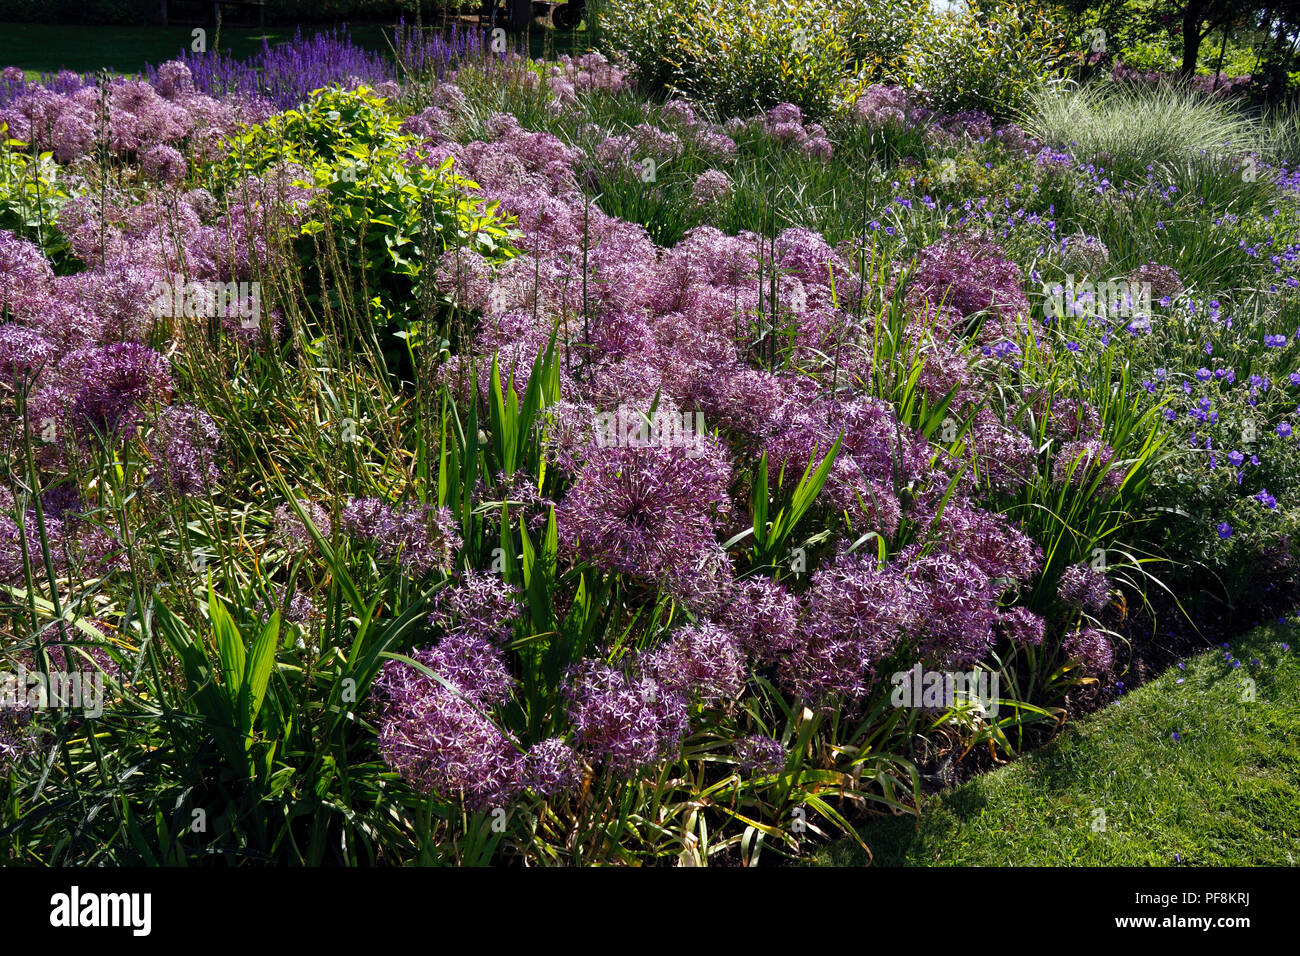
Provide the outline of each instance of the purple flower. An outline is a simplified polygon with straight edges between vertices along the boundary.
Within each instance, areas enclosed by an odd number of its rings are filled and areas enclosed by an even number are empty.
[[[748,772],[762,774],[778,773],[785,768],[786,752],[780,741],[758,735],[753,735],[736,741],[735,750],[741,770]]]
[[[1109,641],[1101,632],[1091,628],[1081,628],[1068,635],[1061,647],[1068,659],[1077,663],[1082,673],[1092,676],[1099,676],[1109,671],[1113,664],[1114,656],[1112,647]]]
[[[1109,600],[1110,584],[1105,574],[1084,563],[1079,563],[1067,567],[1061,575],[1058,585],[1058,597],[1067,604],[1096,614],[1103,610]]]
[[[351,500],[343,510],[341,518],[344,529],[355,539],[374,543],[378,557],[387,561],[393,561],[412,574],[421,575],[435,569],[449,572],[454,554],[461,547],[461,539],[451,510],[410,501],[393,506],[372,497]]]
[[[512,636],[514,623],[522,616],[518,589],[505,583],[498,575],[470,570],[466,573],[461,581],[444,588],[435,597],[434,610],[429,617],[430,624],[450,634],[472,635],[493,641],[506,641]]]
[[[676,756],[688,727],[686,698],[649,676],[639,676],[594,660],[584,660],[573,668],[565,679],[564,692],[568,704],[567,712],[580,750],[594,760],[606,760],[614,768],[625,773]]]
[[[1222,522],[1217,525],[1217,530],[1218,534],[1221,539],[1228,539],[1233,535],[1234,531],[1233,526],[1226,522]]]
[[[151,476],[156,485],[180,496],[191,496],[211,491],[219,477],[215,456],[219,438],[216,426],[206,413],[188,404],[165,408],[148,443],[156,464]]]

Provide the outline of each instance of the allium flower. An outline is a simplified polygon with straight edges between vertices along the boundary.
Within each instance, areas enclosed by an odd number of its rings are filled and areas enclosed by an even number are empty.
[[[1004,636],[1014,644],[1022,646],[1041,646],[1044,637],[1045,623],[1042,618],[1023,607],[1015,607],[999,613],[998,627]]]
[[[731,193],[732,187],[731,181],[725,172],[718,170],[707,170],[697,177],[692,190],[692,201],[698,205],[712,205],[727,197]]]
[[[1114,659],[1113,649],[1108,639],[1100,632],[1091,628],[1082,628],[1069,634],[1061,646],[1065,654],[1071,661],[1076,661],[1083,673],[1092,676],[1099,676],[1109,671],[1113,665]]]
[[[854,103],[851,112],[854,120],[859,124],[880,127],[891,125],[905,126],[911,105],[907,91],[903,88],[883,85],[870,85]]]
[[[0,377],[10,383],[26,378],[44,367],[55,355],[55,347],[44,338],[37,330],[13,324],[0,325]]]
[[[731,633],[716,625],[704,624],[678,629],[667,643],[643,656],[640,668],[673,692],[707,701],[739,697],[744,687],[746,675],[744,655],[739,643]]]
[[[190,496],[211,491],[220,474],[215,462],[219,433],[211,418],[204,412],[190,405],[178,405],[165,408],[148,443],[156,464],[150,475],[156,485],[180,496]]]
[[[507,641],[513,633],[513,623],[520,618],[519,590],[503,581],[498,575],[470,570],[461,581],[445,588],[436,595],[433,612],[429,617],[429,623],[451,634],[471,635],[494,641]]]
[[[1018,266],[1007,258],[1000,247],[990,241],[953,236],[923,249],[917,254],[908,296],[921,296],[933,306],[946,305],[964,316],[994,308],[1004,319],[1029,312],[1028,301],[1023,289],[1021,272]]]
[[[283,622],[306,627],[319,614],[311,597],[307,592],[299,590],[288,598],[286,588],[281,585],[274,585],[270,597],[264,597],[259,607],[259,612],[263,623],[270,619],[272,613],[279,612]]]
[[[1122,467],[1111,467],[1116,454],[1112,447],[1098,440],[1071,442],[1064,444],[1056,454],[1052,467],[1052,479],[1058,483],[1066,483],[1077,487],[1089,485],[1099,474],[1102,489],[1116,490],[1123,482],[1126,472]]]
[[[551,796],[574,788],[581,782],[583,774],[580,759],[572,747],[560,737],[543,740],[532,747],[524,754],[521,775],[523,786],[541,796]]]
[[[135,423],[145,402],[169,395],[171,388],[171,380],[165,359],[153,350],[133,342],[79,348],[60,361],[59,372],[74,381],[68,414],[75,429],[82,432],[116,433]]]
[[[277,506],[273,515],[273,536],[281,546],[292,552],[314,551],[316,547],[314,539],[288,503]],[[298,503],[322,538],[329,539],[332,535],[332,524],[329,513],[318,503],[299,499]]]
[[[915,624],[920,610],[916,594],[908,589],[908,583],[894,568],[879,569],[874,557],[844,555],[813,575],[804,623],[795,646],[778,667],[784,686],[807,701],[820,701],[837,695],[860,696],[868,690],[868,680],[875,665],[895,649],[908,628]]]
[[[435,569],[450,570],[454,554],[461,547],[461,539],[450,509],[436,507],[416,502],[404,502],[394,507],[372,497],[351,500],[343,510],[341,517],[344,529],[354,538],[375,543],[377,556],[384,561],[394,561],[412,574],[420,575]]]
[[[728,507],[729,465],[710,443],[693,458],[689,448],[656,446],[602,448],[592,455],[556,514],[562,538],[577,556],[611,571],[642,576],[669,585],[700,572],[711,561],[716,547],[715,526]]]
[[[1100,613],[1106,606],[1109,600],[1110,584],[1105,574],[1085,563],[1077,563],[1066,568],[1060,578],[1057,590],[1058,597],[1068,605],[1085,610],[1093,614]]]
[[[778,773],[784,769],[786,761],[785,749],[780,741],[759,735],[753,735],[737,741],[735,746],[740,768],[746,772],[763,774]]]
[[[997,620],[997,602],[1001,588],[973,561],[958,555],[936,550],[925,554],[916,554],[916,545],[899,554],[899,564],[905,567],[909,584],[917,590],[913,599],[915,619],[911,634],[918,651],[944,666],[969,666],[987,654],[994,644],[993,626]]]
[[[1152,297],[1157,300],[1175,296],[1183,290],[1183,282],[1177,271],[1171,267],[1152,262],[1148,262],[1131,272],[1127,278],[1128,283],[1140,285],[1150,283]]]
[[[187,170],[185,161],[181,153],[172,147],[164,145],[157,145],[146,150],[141,158],[141,173],[147,180],[170,184],[178,184],[184,181]]]
[[[378,703],[379,748],[385,763],[421,792],[463,799],[472,808],[479,809],[513,799],[520,787],[521,756],[513,743],[492,721],[473,698],[448,687],[403,662],[388,661],[375,679],[373,690]],[[441,662],[433,658],[433,649],[416,653],[412,658],[437,671]]]
[[[1061,239],[1061,264],[1065,270],[1079,273],[1086,276],[1101,276],[1110,264],[1110,252],[1100,238],[1082,233],[1078,233]]]
[[[721,611],[722,621],[738,638],[744,651],[762,663],[772,665],[777,663],[799,643],[799,599],[781,584],[764,575],[737,582]]]
[[[606,760],[616,769],[626,772],[676,756],[688,727],[686,698],[650,677],[636,676],[594,660],[583,660],[570,671],[564,686],[569,718],[580,749],[594,760]]]

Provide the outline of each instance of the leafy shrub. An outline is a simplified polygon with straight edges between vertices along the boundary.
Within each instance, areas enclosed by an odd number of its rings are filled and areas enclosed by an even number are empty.
[[[295,164],[307,171],[302,183],[324,191],[324,212],[304,224],[299,249],[302,263],[309,271],[320,247],[307,236],[336,241],[340,261],[358,266],[359,290],[366,294],[376,322],[406,324],[419,316],[418,285],[424,264],[452,246],[470,248],[492,261],[509,256],[511,231],[496,202],[482,203],[475,196],[478,185],[454,172],[450,158],[435,168],[413,161],[407,152],[417,146],[418,138],[400,131],[400,119],[383,98],[364,87],[353,90],[329,89],[315,92],[303,109],[285,111],[239,138],[225,167],[224,177],[261,173],[280,164]]]
[[[606,5],[603,23],[610,45],[624,53],[636,67],[640,79],[652,88],[672,89],[738,116],[789,101],[814,116],[828,113],[854,75],[857,55],[881,55],[894,41],[885,38],[873,51],[871,41],[854,35],[869,28],[873,3],[832,3],[825,0],[774,0],[765,4],[750,0],[730,0],[721,4],[698,0],[647,5],[626,0],[614,0]]]
[[[926,94],[933,108],[942,111],[977,109],[997,115],[1006,115],[1024,106],[1030,95],[1044,83],[1058,76],[1064,63],[1060,30],[1051,18],[1036,7],[1011,0],[972,1],[969,7],[928,17],[925,31],[915,37],[909,46],[898,79]]]

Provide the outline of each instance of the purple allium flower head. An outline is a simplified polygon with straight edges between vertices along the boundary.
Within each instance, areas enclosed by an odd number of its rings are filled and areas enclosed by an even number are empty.
[[[521,775],[523,786],[541,796],[553,796],[574,788],[581,782],[583,773],[580,759],[572,747],[561,738],[555,737],[544,740],[534,745],[524,754]]]
[[[705,206],[712,205],[724,199],[731,193],[732,187],[731,180],[726,173],[720,170],[712,169],[702,173],[696,178],[692,191],[692,200],[695,204]]]
[[[147,180],[174,185],[183,182],[187,171],[186,162],[180,152],[171,146],[157,145],[148,149],[141,158],[141,173]]]
[[[601,448],[589,458],[578,479],[555,513],[563,541],[578,556],[608,570],[645,577],[673,588],[684,578],[698,574],[716,550],[715,527],[729,507],[729,465],[722,454],[704,452],[693,456],[688,448],[651,446]]]
[[[876,664],[896,648],[906,629],[915,623],[920,612],[917,596],[900,573],[891,568],[879,569],[875,558],[845,555],[813,575],[804,621],[796,645],[778,666],[783,685],[804,700],[818,701],[838,695],[859,696],[866,692],[870,674]]]
[[[378,703],[379,748],[385,763],[423,793],[435,792],[447,798],[462,798],[475,809],[512,799],[520,788],[521,757],[516,747],[484,711],[484,704],[456,682],[458,677],[491,699],[499,695],[504,666],[490,644],[472,641],[468,644],[426,649],[411,656],[434,672],[446,672],[451,688],[404,662],[390,660],[382,668],[371,689]],[[472,674],[477,666],[491,661],[487,680]]]
[[[776,664],[798,644],[799,599],[781,584],[763,575],[738,581],[721,612],[723,622],[739,639],[743,650],[756,660],[766,664]]]
[[[786,752],[780,741],[760,735],[752,735],[736,741],[735,751],[742,771],[761,774],[779,773],[786,765]]]
[[[315,542],[309,532],[290,505],[286,503],[276,507],[273,516],[273,536],[277,543],[291,552],[315,551]],[[332,523],[329,514],[321,504],[300,499],[298,503],[322,538],[329,539],[332,535]]]
[[[617,770],[628,772],[677,755],[688,727],[686,698],[649,677],[635,675],[594,660],[583,660],[571,670],[564,684],[569,716],[580,750],[594,760],[607,760]]]
[[[393,506],[374,498],[358,498],[349,502],[341,514],[341,521],[347,533],[358,540],[372,542],[380,559],[395,562],[410,573],[420,575],[435,569],[450,571],[454,554],[462,543],[453,515],[448,507],[439,508],[410,500]]]
[[[445,588],[436,595],[433,612],[429,617],[429,623],[449,633],[468,634],[494,641],[507,641],[513,633],[513,623],[520,618],[519,590],[503,581],[498,575],[470,570],[460,581]]]
[[[714,624],[702,624],[678,629],[668,642],[644,655],[641,662],[641,670],[672,691],[707,702],[740,697],[746,678],[745,658],[739,642],[730,632]]]
[[[190,405],[173,405],[163,410],[148,444],[156,463],[151,476],[156,485],[175,494],[187,497],[211,491],[219,477],[215,455],[220,436],[214,422],[206,413]]]
[[[1109,600],[1110,584],[1105,574],[1085,563],[1078,563],[1068,567],[1062,572],[1058,585],[1057,594],[1062,601],[1074,608],[1081,608],[1093,614],[1097,614],[1104,609]]]
[[[1002,633],[1014,644],[1022,646],[1038,646],[1042,644],[1046,625],[1042,618],[1023,607],[1015,607],[999,613],[998,626]]]
[[[1092,676],[1098,676],[1109,671],[1114,663],[1113,648],[1105,635],[1093,628],[1081,628],[1068,635],[1062,645],[1063,651],[1068,658],[1078,663],[1083,673]]]
[[[166,361],[160,354],[135,342],[125,342],[101,346],[89,346],[72,351],[60,362],[59,371],[72,380],[71,399],[67,412],[75,429],[88,434],[92,431],[113,433],[125,429],[137,421],[141,407],[151,400],[165,398],[171,392],[171,380]]]

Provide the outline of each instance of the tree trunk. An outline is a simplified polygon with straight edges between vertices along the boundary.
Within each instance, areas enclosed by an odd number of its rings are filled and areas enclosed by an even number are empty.
[[[1201,40],[1200,26],[1205,0],[1187,0],[1183,15],[1182,29],[1183,35],[1183,57],[1180,71],[1186,78],[1195,74]]]

